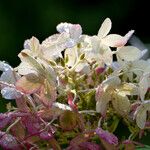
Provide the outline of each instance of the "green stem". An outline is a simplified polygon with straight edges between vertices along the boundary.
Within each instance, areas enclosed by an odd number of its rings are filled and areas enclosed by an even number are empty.
[[[21,119],[20,117],[16,119],[14,123],[9,126],[6,131],[8,133],[12,127],[16,125]]]

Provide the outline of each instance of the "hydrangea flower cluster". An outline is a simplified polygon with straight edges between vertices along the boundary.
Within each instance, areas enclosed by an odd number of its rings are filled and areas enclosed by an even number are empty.
[[[18,55],[21,60],[19,67],[13,68],[4,61],[0,61],[0,69],[2,73],[0,77],[0,85],[2,98],[15,100],[15,106],[8,102],[7,107],[8,111],[4,113],[0,113],[0,145],[4,150],[41,149],[50,149],[59,150],[63,149],[70,150],[110,150],[135,148],[137,143],[133,140],[139,136],[140,138],[150,129],[150,96],[149,92],[150,82],[150,60],[142,60],[144,52],[135,47],[131,46],[125,46],[134,31],[132,30],[123,36],[116,34],[109,34],[112,24],[110,19],[106,17],[100,28],[97,35],[91,36],[82,34],[82,27],[78,24],[62,23],[57,26],[58,33],[49,37],[40,44],[39,40],[34,37],[25,41],[24,48]],[[129,131],[129,135],[117,136],[116,132],[120,123],[123,123]],[[116,60],[113,59],[115,56]]]

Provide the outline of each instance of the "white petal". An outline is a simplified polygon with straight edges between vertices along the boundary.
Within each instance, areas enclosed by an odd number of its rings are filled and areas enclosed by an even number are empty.
[[[45,61],[41,59],[37,59],[37,62],[43,66],[44,66],[44,70],[46,70],[45,73],[45,77],[48,79],[49,83],[54,84],[56,83],[56,80],[57,76],[52,66],[50,65]]]
[[[110,48],[108,46],[108,49],[104,52],[103,57],[104,63],[109,66],[112,64],[113,60],[113,54]]]
[[[75,41],[73,42],[78,42],[79,38],[82,33],[82,29],[80,25],[78,24],[63,23],[59,24],[57,27],[57,31],[61,33],[65,32],[69,34],[71,39]]]
[[[91,42],[92,50],[92,52],[98,53],[98,52],[100,48],[100,41],[98,37],[96,36],[94,36],[90,38]]]
[[[40,51],[40,45],[39,41],[36,37],[32,37],[32,38],[25,41],[24,44],[24,48],[27,49],[31,50],[32,51],[36,54],[38,54]]]
[[[116,61],[114,61],[111,66],[111,67],[113,70],[117,70],[121,68],[121,65]]]
[[[60,34],[56,34],[51,36],[42,42],[41,47],[43,55],[44,58],[48,60],[52,60],[58,58],[58,57],[62,57],[61,53],[66,47],[67,49],[66,43],[67,43],[69,39],[69,35],[68,33],[64,33],[64,32]]]
[[[102,115],[106,115],[105,114],[107,110],[107,106],[110,100],[111,100],[111,95],[110,97],[109,93],[103,93],[100,97],[100,98],[101,99],[97,100],[96,105],[96,111],[102,114]]]
[[[138,71],[142,72],[146,71],[146,67],[148,70],[147,66],[148,68],[150,64],[146,61],[144,60],[139,60],[132,62],[131,67],[131,69],[130,67],[131,71],[135,72],[134,73]],[[150,72],[150,71],[149,70],[149,72]]]
[[[118,48],[116,55],[117,53],[117,57],[123,60],[128,61],[133,61],[138,60],[141,56],[141,52],[138,48],[131,46],[124,46],[126,47]]]
[[[139,128],[144,129],[146,121],[147,115],[146,110],[142,109],[140,109],[137,114],[136,117],[136,122]]]
[[[89,74],[90,72],[90,66],[85,62],[81,62],[83,63],[79,63],[76,67],[75,70],[76,72],[80,72],[84,74]]]
[[[54,102],[53,105],[53,107],[56,107],[63,110],[71,110],[70,106],[68,105],[63,104],[58,102]]]
[[[139,92],[141,100],[143,101],[145,97],[145,93],[146,94],[148,89],[150,85],[149,78],[148,77],[150,76],[149,72],[148,74],[143,75],[140,80],[139,85]]]
[[[112,47],[120,47],[125,45],[126,43],[126,39],[123,37],[119,35],[115,34],[109,34],[109,35],[102,39],[102,43],[105,45]]]
[[[42,65],[38,63],[40,62],[36,61],[38,60],[36,59],[27,53],[25,52],[21,52],[21,54],[20,52],[18,56],[21,60],[21,61],[29,64],[29,66],[31,66],[36,69],[39,74],[44,74],[45,72]]]
[[[35,68],[28,63],[24,62],[21,62],[19,66],[16,68],[19,74],[22,75],[26,75],[31,73],[36,74],[37,72],[36,68]]]
[[[0,61],[0,71],[5,71],[13,69],[12,68],[10,65],[3,61]]]
[[[21,93],[14,88],[8,87],[6,87],[2,89],[1,92],[2,96],[6,99],[14,99],[19,98],[23,95]]]
[[[12,70],[8,70],[4,72],[3,72],[0,78],[0,82],[1,81],[11,84],[15,84],[16,80],[16,78],[17,78],[19,77],[15,74],[14,73]]]
[[[65,32],[69,33],[70,27],[73,25],[69,23],[61,23],[59,24],[58,24],[56,28],[58,32],[63,33],[61,32]]]
[[[68,59],[69,59],[67,63],[68,66],[71,67],[75,64],[78,58],[78,54],[77,47],[72,47],[74,48],[69,48],[65,50],[65,58],[67,54],[68,55]]]
[[[76,41],[78,41],[79,38],[82,33],[82,29],[80,25],[78,24],[73,25],[70,29],[70,37]]]
[[[102,86],[105,87],[109,87],[107,86],[111,87],[115,87],[121,84],[121,81],[119,77],[115,76],[111,76],[109,77],[105,80],[102,82]]]
[[[110,19],[108,18],[106,18],[102,24],[98,32],[98,37],[101,38],[105,37],[110,31],[112,24]]]
[[[117,112],[118,113],[123,116],[128,114],[130,110],[130,102],[127,96],[122,93],[117,93],[113,95],[114,100],[113,98],[112,102],[113,106]]]
[[[148,111],[150,111],[150,100],[146,100],[141,104],[145,106],[143,107]]]
[[[136,117],[136,122],[139,128],[144,129],[146,121],[147,115],[147,111],[150,111],[150,100],[147,100],[143,102],[142,103],[137,109],[134,114],[135,119]]]
[[[0,77],[0,81],[2,81],[10,84],[14,84],[19,77],[14,71],[12,67],[6,63],[1,61],[0,62],[0,71],[2,71],[3,72]]]
[[[123,84],[119,89],[118,87],[119,91],[118,92],[123,94],[126,95],[138,95],[138,88],[135,84],[131,83],[123,83]]]

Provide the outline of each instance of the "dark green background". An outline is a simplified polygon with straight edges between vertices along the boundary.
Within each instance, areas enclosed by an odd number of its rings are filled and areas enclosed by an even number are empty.
[[[41,42],[43,40],[52,34],[56,33],[56,25],[61,22],[65,22],[78,23],[83,27],[83,32],[91,35],[96,34],[102,22],[106,17],[110,17],[113,23],[112,33],[118,33],[124,35],[131,29],[135,29],[135,35],[139,37],[145,43],[150,43],[150,14],[149,9],[150,5],[146,1],[142,0],[97,0],[25,0],[0,0],[0,60],[4,60],[8,62],[13,66],[17,66],[20,62],[17,56],[18,53],[22,50],[24,41],[25,40],[35,35]],[[0,112],[4,111],[4,104],[6,101],[0,99]]]
[[[5,60],[14,66],[18,65],[19,61],[17,55],[23,47],[24,40],[30,38],[31,36],[35,36],[40,39],[40,41],[44,40],[47,37],[56,32],[55,28],[58,23],[63,22],[79,23],[83,28],[83,32],[87,34],[96,34],[102,22],[106,17],[111,17],[113,24],[112,33],[119,33],[123,35],[130,29],[134,29],[136,30],[135,34],[141,38],[145,42],[150,42],[150,23],[148,22],[150,18],[149,15],[149,4],[143,1],[133,0],[71,0],[0,0],[0,60]]]

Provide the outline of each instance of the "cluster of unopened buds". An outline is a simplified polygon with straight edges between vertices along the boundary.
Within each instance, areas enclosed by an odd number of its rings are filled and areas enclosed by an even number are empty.
[[[25,41],[24,48],[18,55],[21,60],[19,67],[13,68],[4,61],[0,61],[0,69],[2,73],[0,77],[0,85],[2,97],[11,101],[7,104],[7,112],[0,114],[0,146],[5,150],[39,150],[51,149],[58,150],[64,149],[69,150],[98,150],[135,149],[136,146],[143,146],[134,139],[141,138],[150,128],[150,95],[149,91],[150,83],[150,60],[142,60],[144,52],[135,47],[131,46],[125,46],[134,32],[133,30],[129,31],[124,37],[117,34],[109,34],[111,27],[111,20],[106,17],[100,28],[97,35],[91,36],[82,34],[82,29],[79,24],[61,23],[57,26],[58,33],[49,37],[40,44],[39,40],[34,37]],[[128,133],[127,135],[118,135],[116,130],[123,131],[119,128],[119,124],[123,124]]]

